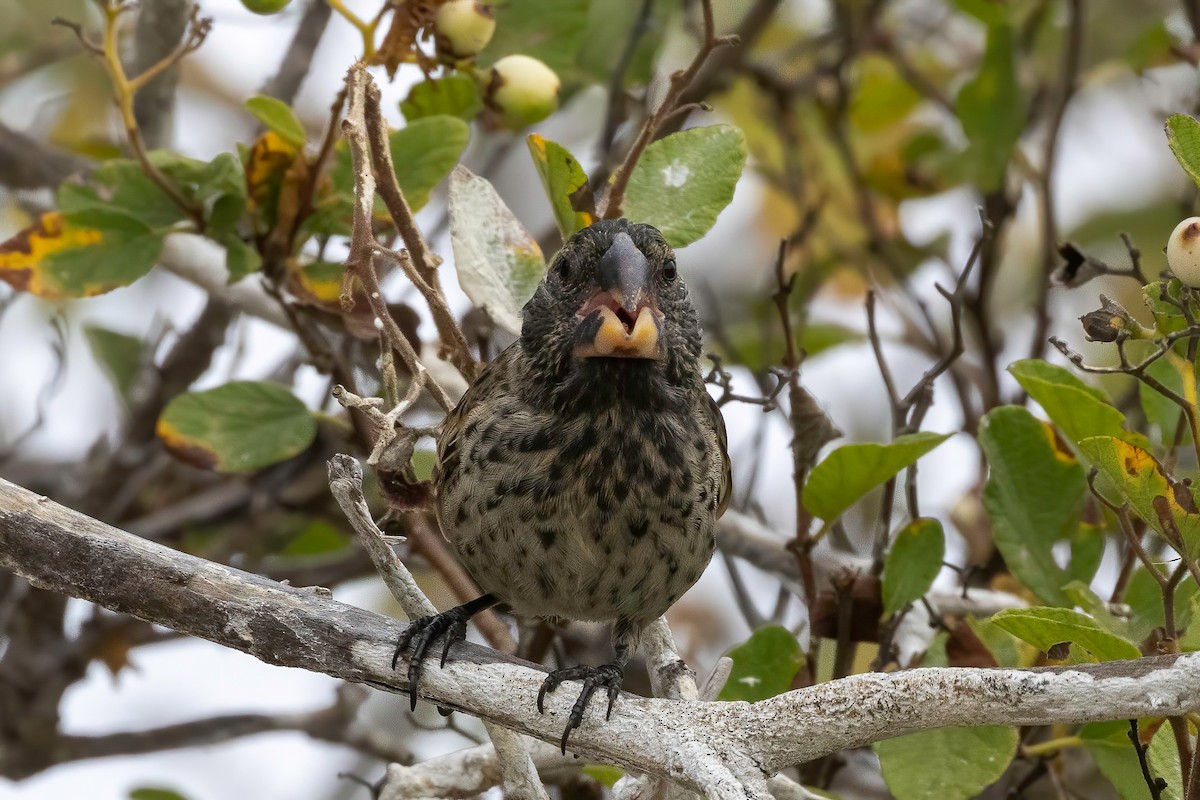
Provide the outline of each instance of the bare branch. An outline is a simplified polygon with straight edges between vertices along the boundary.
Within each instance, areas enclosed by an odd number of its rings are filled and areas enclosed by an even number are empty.
[[[353,304],[351,288],[355,279],[360,282],[373,312],[385,345],[395,351],[408,369],[413,381],[423,383],[444,410],[449,411],[454,405],[446,391],[430,376],[388,309],[374,264],[374,257],[383,249],[375,240],[372,225],[372,214],[376,186],[372,169],[366,117],[366,70],[355,67],[346,74],[349,106],[342,127],[350,146],[355,182],[355,198],[350,252],[345,262],[345,278],[343,284],[343,305]]]

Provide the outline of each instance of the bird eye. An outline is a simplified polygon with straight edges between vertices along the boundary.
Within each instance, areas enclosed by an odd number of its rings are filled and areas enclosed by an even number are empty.
[[[569,261],[564,257],[561,256],[555,260],[554,269],[560,279],[567,279],[569,272]]]
[[[677,269],[675,259],[668,259],[664,264],[662,268],[662,275],[665,281],[669,283],[673,282],[677,276]]]

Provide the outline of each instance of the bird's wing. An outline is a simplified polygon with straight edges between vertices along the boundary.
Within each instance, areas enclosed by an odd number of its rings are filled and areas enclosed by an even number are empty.
[[[710,424],[716,433],[722,474],[718,490],[718,504],[716,513],[718,518],[728,509],[732,496],[732,476],[731,463],[728,451],[728,440],[726,428],[721,410],[717,403],[708,393],[704,392],[704,401],[702,405],[702,413],[706,415]]]
[[[442,425],[442,432],[437,444],[437,458],[433,479],[436,484],[440,485],[442,466],[456,457],[459,446],[459,438],[472,411],[496,391],[498,384],[502,383],[509,368],[509,363],[515,354],[514,348],[519,347],[519,342],[511,345],[487,365],[472,383],[457,404],[446,416]]]

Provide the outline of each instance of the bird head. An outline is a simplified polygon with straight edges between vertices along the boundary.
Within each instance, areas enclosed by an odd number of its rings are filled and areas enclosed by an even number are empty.
[[[573,234],[556,256],[542,282],[524,309],[521,344],[534,369],[560,387],[559,395],[572,395],[587,391],[590,397],[661,395],[696,382],[702,339],[697,315],[677,269],[674,252],[655,227],[620,219],[600,221]]]

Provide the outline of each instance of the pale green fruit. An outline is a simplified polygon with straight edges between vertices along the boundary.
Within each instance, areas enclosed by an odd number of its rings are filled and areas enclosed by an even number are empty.
[[[1184,283],[1193,287],[1200,287],[1200,217],[1189,217],[1178,224],[1171,235],[1166,248],[1168,265],[1172,273]]]
[[[543,120],[557,109],[560,84],[557,74],[541,61],[532,57],[518,54],[504,57],[494,64],[489,77],[485,99],[489,107],[498,112],[508,128],[518,129]]]
[[[278,12],[285,8],[289,4],[291,0],[241,0],[244,7],[254,13],[264,15],[273,14]]]
[[[438,52],[456,59],[469,58],[477,54],[490,42],[497,25],[490,7],[476,0],[450,0],[437,10],[434,22],[435,38]]]

